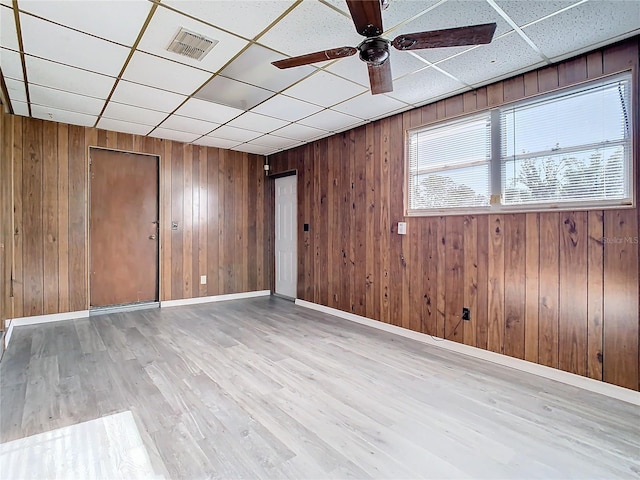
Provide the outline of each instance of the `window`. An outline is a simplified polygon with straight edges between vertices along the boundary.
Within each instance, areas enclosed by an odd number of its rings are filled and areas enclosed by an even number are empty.
[[[490,113],[484,114],[442,124],[410,133],[409,138],[409,202],[411,210],[419,210],[489,206],[490,186],[489,182],[491,153],[490,130]]]
[[[628,73],[528,101],[502,107],[485,113],[414,130],[408,132],[408,215],[416,215],[475,210],[541,210],[553,208],[582,208],[633,205],[631,125],[631,79]]]

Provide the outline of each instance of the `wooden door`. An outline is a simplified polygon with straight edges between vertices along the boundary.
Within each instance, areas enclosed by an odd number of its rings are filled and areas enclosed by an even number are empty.
[[[158,158],[153,156],[96,149],[91,149],[90,184],[90,305],[94,307],[158,301],[158,217]]]
[[[297,298],[297,176],[295,175],[275,179],[275,293],[292,298]]]

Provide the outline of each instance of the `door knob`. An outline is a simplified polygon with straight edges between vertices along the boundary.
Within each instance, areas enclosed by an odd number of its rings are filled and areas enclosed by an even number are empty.
[[[153,234],[149,236],[149,239],[154,240],[156,239],[156,235],[154,234]]]

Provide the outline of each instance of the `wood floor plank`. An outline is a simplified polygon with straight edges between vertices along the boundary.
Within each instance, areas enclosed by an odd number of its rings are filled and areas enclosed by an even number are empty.
[[[95,316],[85,319],[16,328],[0,368],[0,443],[126,411],[133,415],[155,471],[163,471],[167,478],[545,478],[634,478],[640,471],[640,441],[637,407],[603,396],[312,311],[278,298],[263,298]]]

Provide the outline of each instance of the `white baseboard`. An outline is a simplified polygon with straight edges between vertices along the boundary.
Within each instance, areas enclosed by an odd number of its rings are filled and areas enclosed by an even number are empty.
[[[85,318],[89,317],[89,310],[84,310],[82,311],[77,311],[53,314],[41,315],[26,317],[21,317],[5,320],[5,328],[7,328],[6,340],[5,341],[5,346],[8,347],[13,328],[17,327],[40,324],[54,322],[76,319]]]
[[[260,291],[254,291],[238,293],[217,295],[214,296],[200,297],[176,300],[162,301],[159,303],[161,308],[190,305],[231,300],[242,299],[264,296],[269,296],[272,292],[269,290],[262,290]]]
[[[512,368],[560,382],[640,406],[640,392],[621,387],[542,365],[443,339],[435,339],[429,335],[371,319],[358,315],[302,300],[296,299],[295,304],[301,306],[318,311],[364,325],[408,338],[427,344]]]
[[[10,339],[12,334],[13,326],[10,322],[8,327],[5,326],[6,330],[4,342],[5,342],[5,351],[7,347],[8,349]]]

